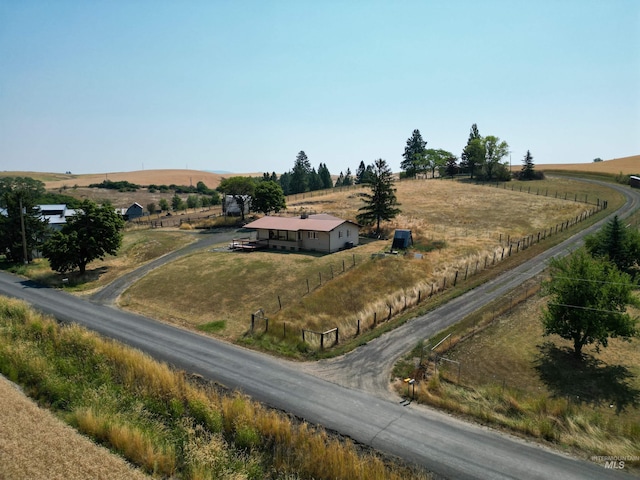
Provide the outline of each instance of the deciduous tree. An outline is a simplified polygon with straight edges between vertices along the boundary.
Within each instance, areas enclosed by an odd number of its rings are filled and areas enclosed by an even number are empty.
[[[430,169],[432,178],[435,178],[435,173],[436,169],[440,169],[444,167],[448,159],[455,156],[450,152],[440,149],[427,149],[425,152],[425,158],[426,166]]]
[[[221,181],[217,189],[227,195],[231,195],[240,209],[241,214],[241,218],[244,222],[245,214],[245,207],[248,201],[250,203],[254,194],[256,183],[252,178],[244,176],[233,176],[235,177],[226,178]]]
[[[379,159],[374,162],[371,177],[368,184],[371,188],[371,193],[363,193],[362,196],[365,204],[358,209],[357,221],[364,225],[376,225],[376,233],[380,235],[380,225],[381,221],[388,221],[396,217],[400,211],[395,192],[393,173],[384,159]]]
[[[125,223],[122,217],[118,214],[110,203],[106,203],[100,206],[89,200],[84,200],[76,214],[68,218],[61,231],[54,233],[43,245],[43,256],[48,259],[52,269],[59,272],[67,272],[78,268],[81,274],[85,274],[87,263],[97,259],[103,259],[107,255],[116,255],[122,241],[122,233]]]
[[[252,209],[257,212],[261,212],[268,215],[272,211],[276,213],[286,208],[285,196],[282,189],[279,184],[273,181],[261,181],[256,185],[252,205]]]
[[[0,209],[4,209],[4,213],[0,213],[0,252],[6,255],[7,260],[14,262],[31,261],[34,252],[38,250],[46,238],[48,231],[47,222],[43,220],[37,203],[39,198],[45,194],[45,188],[43,182],[27,177],[5,177],[0,179]]]
[[[550,265],[550,279],[544,286],[544,291],[550,298],[543,314],[543,323],[545,335],[556,334],[563,338],[573,342],[575,356],[582,359],[582,348],[586,345],[595,344],[597,352],[600,346],[607,347],[609,337],[620,337],[627,339],[637,335],[636,320],[626,313],[626,307],[630,304],[638,305],[638,300],[632,295],[633,284],[628,274],[621,272],[606,259],[591,257],[585,249],[581,248],[571,255],[560,259],[552,259]]]
[[[485,157],[482,172],[485,179],[489,181],[493,180],[501,170],[506,170],[506,166],[502,164],[502,160],[509,152],[509,147],[506,141],[501,141],[497,136],[488,136],[483,138],[482,144],[483,142]]]

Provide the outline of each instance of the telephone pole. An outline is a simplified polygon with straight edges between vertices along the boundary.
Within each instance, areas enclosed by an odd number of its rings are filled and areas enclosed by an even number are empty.
[[[21,229],[23,249],[23,255],[24,265],[28,264],[28,258],[27,247],[25,227],[22,200],[21,196],[19,196],[19,203],[20,215]]]

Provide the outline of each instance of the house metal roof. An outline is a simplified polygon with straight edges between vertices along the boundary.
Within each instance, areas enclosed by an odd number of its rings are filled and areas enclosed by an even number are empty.
[[[320,231],[329,232],[341,225],[345,223],[350,223],[357,225],[353,222],[326,214],[314,214],[307,217],[287,217],[265,216],[246,225],[245,228],[256,229],[282,230],[291,231]]]

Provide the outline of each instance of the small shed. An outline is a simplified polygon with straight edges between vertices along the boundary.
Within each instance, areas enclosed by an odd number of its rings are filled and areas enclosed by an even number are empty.
[[[413,245],[412,233],[411,230],[405,229],[396,229],[395,232],[392,245],[392,249],[406,249]]]
[[[634,188],[640,188],[640,176],[632,176],[634,175],[630,176],[629,185]]]

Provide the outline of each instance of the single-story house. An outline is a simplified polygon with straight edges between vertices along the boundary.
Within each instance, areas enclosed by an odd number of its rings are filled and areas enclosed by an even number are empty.
[[[269,248],[294,251],[304,250],[331,253],[358,245],[359,231],[359,224],[326,214],[303,215],[296,217],[265,216],[246,225],[245,229],[256,229],[256,241],[266,243]]]
[[[37,205],[40,211],[41,217],[46,220],[51,228],[59,231],[66,224],[67,218],[76,214],[76,210],[67,208],[67,204],[45,204],[43,205]]]

